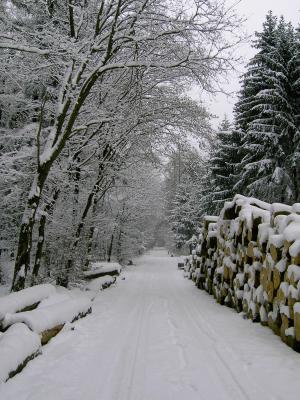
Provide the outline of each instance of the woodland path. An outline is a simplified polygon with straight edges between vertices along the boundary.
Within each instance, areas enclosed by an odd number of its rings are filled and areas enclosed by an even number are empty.
[[[189,281],[183,278],[182,271],[177,270],[177,260],[168,256],[164,249],[155,249],[139,259],[136,266],[129,267],[124,274],[125,280],[119,279],[117,286],[100,293],[94,302],[93,314],[73,324],[76,329],[64,331],[43,348],[43,354],[28,364],[24,371],[0,387],[0,400],[197,400],[260,400],[299,399],[300,387],[300,356],[285,345],[268,329],[246,320],[228,308],[217,305],[212,297],[199,290]]]

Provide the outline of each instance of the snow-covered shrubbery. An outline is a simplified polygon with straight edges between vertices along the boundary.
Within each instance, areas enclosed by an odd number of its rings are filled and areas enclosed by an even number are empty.
[[[298,203],[291,206],[277,203],[273,204],[268,204],[257,199],[236,195],[232,202],[226,202],[219,217],[205,216],[197,247],[186,261],[187,275],[193,279],[198,287],[207,291],[214,296],[219,303],[232,307],[254,321],[267,325],[289,345],[296,350],[300,352],[300,212],[300,207]]]

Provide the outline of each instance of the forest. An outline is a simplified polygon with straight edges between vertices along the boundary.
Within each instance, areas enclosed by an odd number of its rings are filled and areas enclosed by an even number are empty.
[[[217,130],[212,128],[212,116],[205,104],[192,99],[188,91],[197,85],[198,90],[213,93],[219,89],[220,80],[234,65],[236,47],[244,38],[239,26],[241,19],[223,2],[194,1],[193,6],[157,1],[68,1],[26,2],[15,0],[1,3],[1,75],[0,121],[1,205],[0,274],[2,282],[12,281],[12,291],[52,279],[65,286],[76,279],[92,260],[115,260],[125,264],[135,256],[160,243],[178,252],[197,231],[197,223],[203,215],[219,213],[224,202],[239,193],[266,201],[292,204],[299,201],[299,78],[299,28],[269,12],[260,32],[256,33],[253,43],[256,53],[246,67],[232,121],[225,117]],[[3,266],[9,262],[10,272]]]
[[[200,400],[266,400],[299,398],[300,344],[300,27],[288,21],[293,1],[271,0],[275,11],[267,11],[268,0],[220,0],[1,0],[0,5],[0,400]],[[220,93],[227,99],[218,115],[213,114],[210,99],[217,104]],[[246,26],[250,11],[250,6],[260,29],[247,32]],[[240,84],[238,91],[227,89],[239,72]],[[232,99],[235,103],[232,115],[224,112]],[[244,57],[241,52],[251,43],[252,55]]]

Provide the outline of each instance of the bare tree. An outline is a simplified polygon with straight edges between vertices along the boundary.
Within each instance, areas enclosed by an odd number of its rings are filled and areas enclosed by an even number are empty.
[[[223,1],[213,1],[195,0],[187,11],[180,1],[173,2],[153,0],[101,0],[90,2],[71,0],[67,2],[52,1],[36,3],[16,1],[7,2],[2,8],[4,15],[1,19],[1,37],[0,44],[7,61],[11,57],[16,60],[21,52],[26,55],[22,63],[25,67],[25,76],[34,57],[35,69],[42,72],[41,88],[31,107],[37,113],[36,154],[36,169],[20,229],[19,240],[12,289],[17,290],[24,287],[25,279],[30,266],[30,255],[35,217],[48,176],[54,164],[61,154],[70,138],[110,119],[110,115],[102,108],[91,117],[90,105],[111,83],[111,77],[119,70],[135,69],[139,71],[145,71],[151,77],[158,77],[176,88],[196,80],[205,90],[213,90],[213,81],[217,72],[225,71],[230,65],[229,53],[233,44],[227,40],[228,32],[233,33],[239,22],[232,11],[225,8]],[[37,112],[37,102],[45,103]]]

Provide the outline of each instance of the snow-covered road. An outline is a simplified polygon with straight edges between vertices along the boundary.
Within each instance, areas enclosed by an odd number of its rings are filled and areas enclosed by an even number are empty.
[[[137,265],[129,268],[125,273],[126,280],[118,280],[117,287],[101,292],[94,302],[93,314],[73,324],[76,328],[61,333],[43,348],[43,355],[30,362],[23,372],[0,387],[0,400],[197,400],[277,400],[281,399],[298,400],[300,391],[300,356],[285,345],[268,329],[243,319],[231,309],[217,305],[212,297],[199,290],[177,270],[177,260],[168,256],[165,250],[156,249],[138,260]]]

